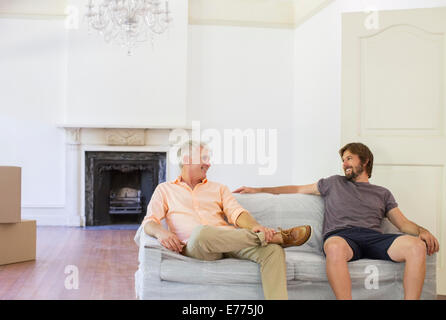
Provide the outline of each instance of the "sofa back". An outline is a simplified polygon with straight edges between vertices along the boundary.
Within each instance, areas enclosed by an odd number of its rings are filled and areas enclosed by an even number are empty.
[[[298,247],[291,247],[286,250],[297,250],[307,252],[312,252],[322,254],[322,228],[324,212],[324,204],[323,199],[319,196],[299,194],[283,194],[277,195],[261,193],[257,194],[233,194],[242,207],[249,211],[258,222],[264,226],[277,229],[279,228],[286,229],[300,225],[311,225],[313,229],[313,234],[310,240],[302,246]]]
[[[235,198],[246,210],[250,212],[257,221],[264,226],[277,229],[280,228],[285,229],[300,225],[311,225],[313,229],[313,234],[310,240],[302,246],[298,247],[291,247],[286,250],[292,250],[322,254],[322,229],[324,217],[324,201],[322,197],[313,195],[299,194],[283,194],[277,195],[262,193],[257,194],[234,194]],[[382,225],[382,231],[385,233],[394,233],[398,230],[385,218]]]

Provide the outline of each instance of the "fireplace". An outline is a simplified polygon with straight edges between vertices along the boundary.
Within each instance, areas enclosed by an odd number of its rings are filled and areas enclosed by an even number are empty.
[[[85,214],[87,226],[94,226],[124,224],[140,224],[146,213],[147,206],[156,187],[160,183],[166,181],[166,152],[147,152],[85,151]]]

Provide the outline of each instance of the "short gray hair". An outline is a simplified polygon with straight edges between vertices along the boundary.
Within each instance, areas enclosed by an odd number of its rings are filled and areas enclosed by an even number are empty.
[[[181,169],[183,166],[183,157],[186,155],[190,155],[194,149],[199,148],[204,148],[208,150],[209,150],[209,146],[205,143],[200,141],[190,140],[188,140],[179,147],[177,154],[177,156],[179,160],[179,165]]]

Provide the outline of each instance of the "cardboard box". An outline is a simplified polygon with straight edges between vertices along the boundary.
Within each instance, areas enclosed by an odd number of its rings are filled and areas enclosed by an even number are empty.
[[[0,224],[0,265],[32,260],[35,260],[36,256],[36,220],[24,220],[18,223]]]
[[[0,166],[0,223],[17,223],[21,221],[21,167]]]

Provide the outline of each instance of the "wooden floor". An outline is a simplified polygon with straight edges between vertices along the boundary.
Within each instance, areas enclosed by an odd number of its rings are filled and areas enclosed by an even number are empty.
[[[136,230],[91,230],[73,227],[37,227],[37,260],[0,266],[0,299],[120,299],[135,299],[134,276],[138,266],[137,257],[138,248],[133,240]],[[66,266],[75,266],[78,271],[78,289],[66,289],[66,281],[69,288],[75,274],[72,267]]]
[[[111,299],[124,300],[135,299],[134,280],[134,274],[138,266],[137,257],[138,248],[133,240],[136,230],[90,230],[82,228],[68,227],[37,227],[37,261],[32,261],[0,266],[0,299],[49,299],[53,300],[62,299],[82,299],[86,300],[97,299]],[[66,280],[75,275],[68,266],[75,266],[79,273],[79,289],[66,289]],[[438,299],[446,300],[446,296],[438,296]],[[65,275],[65,269],[70,273]]]

